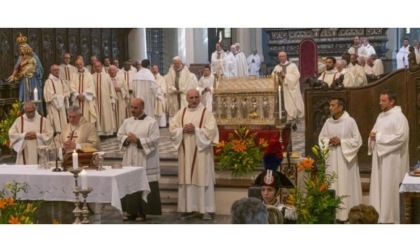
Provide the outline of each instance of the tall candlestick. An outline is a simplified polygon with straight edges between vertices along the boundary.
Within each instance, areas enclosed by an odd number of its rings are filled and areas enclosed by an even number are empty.
[[[88,188],[87,183],[87,172],[83,169],[79,176],[81,177],[81,184],[82,190],[86,189]]]
[[[33,93],[34,99],[32,100],[37,101],[38,101],[38,92],[37,88],[34,88]]]
[[[77,169],[79,168],[78,161],[78,154],[75,149],[74,152],[72,154],[72,159],[73,169]]]

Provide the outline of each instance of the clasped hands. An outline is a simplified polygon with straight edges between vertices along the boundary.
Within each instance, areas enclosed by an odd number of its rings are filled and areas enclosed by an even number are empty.
[[[369,135],[369,137],[372,139],[370,140],[376,141],[376,132],[374,132],[372,131]]]
[[[331,145],[336,146],[341,144],[340,138],[336,137],[338,136],[333,136],[335,137],[330,138],[329,143]]]
[[[128,141],[128,142],[136,144],[138,139],[135,134],[134,134],[131,132],[129,132],[127,136],[126,141]]]
[[[83,94],[79,94],[77,97],[78,100],[80,101],[84,101],[85,100],[85,96]]]
[[[183,127],[183,133],[187,133],[194,134],[195,132],[195,126],[191,123],[187,124]]]
[[[31,140],[36,139],[36,133],[32,131],[31,132],[27,132],[25,135],[25,139],[27,140]]]
[[[68,150],[75,149],[76,149],[76,143],[70,140],[68,140],[64,142],[63,145],[64,149]]]

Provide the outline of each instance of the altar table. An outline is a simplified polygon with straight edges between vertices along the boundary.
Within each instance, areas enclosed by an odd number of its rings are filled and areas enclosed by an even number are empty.
[[[74,202],[75,198],[73,191],[75,184],[75,180],[72,173],[68,172],[53,172],[50,170],[38,169],[38,165],[0,165],[0,188],[4,187],[6,183],[15,181],[20,183],[27,182],[30,187],[27,193],[20,191],[18,197],[23,200],[65,201]],[[141,191],[143,199],[147,202],[147,196],[150,192],[150,189],[146,174],[145,168],[141,167],[124,167],[121,169],[113,169],[109,166],[104,166],[105,170],[101,171],[93,170],[86,170],[87,174],[87,183],[93,190],[87,197],[87,203],[109,203],[121,213],[122,213],[121,199],[126,195]],[[78,186],[82,185],[80,176],[78,179]],[[78,199],[83,200],[80,194]]]
[[[410,176],[407,172],[400,187],[399,191],[401,196],[403,196],[404,202],[401,206],[401,212],[402,217],[400,221],[400,223],[404,224],[408,224],[413,223],[412,210],[412,200],[416,198],[420,198],[420,177],[418,177]]]

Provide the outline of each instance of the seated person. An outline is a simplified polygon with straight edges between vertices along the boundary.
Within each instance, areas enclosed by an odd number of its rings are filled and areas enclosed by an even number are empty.
[[[376,224],[378,223],[379,215],[375,208],[374,207],[370,205],[361,204],[351,208],[349,213],[348,215],[349,223],[352,224]]]
[[[277,207],[269,205],[266,205],[267,210],[268,214],[268,223],[271,224],[283,224],[284,222],[283,214],[280,211]]]
[[[282,204],[279,199],[280,189],[282,187],[290,186],[290,184],[293,186],[289,179],[283,174],[275,170],[268,170],[263,171],[255,180],[254,184],[261,186],[261,194],[263,201],[264,205],[271,205],[276,207],[282,212],[284,219],[284,223],[295,223],[296,219],[297,219],[295,207]]]
[[[232,204],[230,214],[231,224],[268,224],[268,215],[267,210],[263,203],[259,199],[250,197],[251,198],[244,198],[237,200]]]

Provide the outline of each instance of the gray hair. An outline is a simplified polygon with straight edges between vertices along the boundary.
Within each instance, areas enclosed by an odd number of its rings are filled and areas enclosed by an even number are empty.
[[[266,207],[261,200],[251,197],[249,198],[243,198],[234,202],[232,205],[230,213],[231,221],[232,224],[268,224],[268,215]]]
[[[70,107],[66,110],[67,112],[68,113],[75,113],[82,114],[81,109],[81,108],[76,105],[74,105]]]

